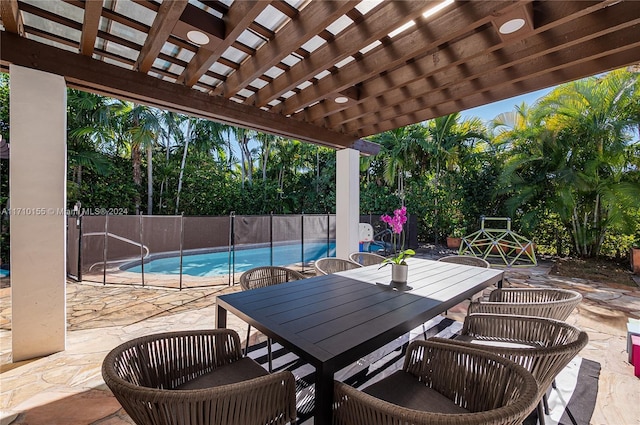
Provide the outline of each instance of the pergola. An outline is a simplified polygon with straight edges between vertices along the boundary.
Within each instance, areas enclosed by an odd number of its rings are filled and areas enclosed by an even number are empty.
[[[262,0],[258,1],[230,0],[46,0],[1,0],[0,67],[11,74],[11,208],[35,208],[44,214],[11,216],[12,252],[13,346],[15,361],[64,349],[65,215],[55,213],[66,206],[66,87],[72,87],[339,149],[337,183],[338,255],[343,256],[358,245],[358,155],[378,153],[378,146],[362,138],[377,133],[640,62],[640,3],[636,1],[522,1]]]

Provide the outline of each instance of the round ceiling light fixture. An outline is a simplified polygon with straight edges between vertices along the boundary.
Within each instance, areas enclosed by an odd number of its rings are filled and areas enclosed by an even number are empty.
[[[208,36],[202,32],[194,30],[192,30],[187,32],[187,38],[192,42],[199,45],[204,45],[208,44],[210,40]]]
[[[349,98],[345,96],[339,96],[334,99],[334,100],[336,103],[341,104],[347,103],[349,100]]]
[[[515,18],[517,19],[512,19],[506,22],[499,27],[499,32],[502,34],[510,34],[515,32],[522,28],[525,24],[525,20],[521,18]]]

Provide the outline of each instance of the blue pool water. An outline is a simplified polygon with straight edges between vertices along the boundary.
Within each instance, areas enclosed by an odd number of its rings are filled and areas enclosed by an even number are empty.
[[[300,244],[274,246],[272,257],[270,247],[244,249],[235,251],[234,264],[235,272],[242,272],[258,266],[285,266],[303,261],[301,248]],[[229,274],[229,251],[199,254],[183,255],[182,273],[186,275],[206,277],[225,275]],[[144,273],[169,274],[180,274],[180,257],[167,257],[154,259],[144,265]],[[319,258],[329,256],[335,256],[335,243],[304,243],[304,262],[314,261]],[[142,273],[142,267],[138,265],[133,267],[122,267],[130,272]],[[273,256],[273,264],[270,263]]]
[[[9,270],[4,269],[0,269],[0,277],[4,277],[9,276],[10,273]]]

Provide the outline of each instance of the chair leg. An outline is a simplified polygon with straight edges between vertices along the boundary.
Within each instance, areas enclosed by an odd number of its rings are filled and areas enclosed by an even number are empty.
[[[545,425],[545,418],[542,400],[538,403],[537,408],[538,421],[539,425]]]
[[[271,338],[268,338],[268,342],[267,340],[268,346],[268,367],[269,373],[272,373],[272,351]]]
[[[544,394],[542,399],[543,403],[544,409],[545,414],[548,415],[550,414],[549,410],[548,399],[546,394]]]
[[[251,327],[251,325],[248,325],[247,335],[245,345],[245,350],[244,355],[247,356],[248,354],[249,342]]]

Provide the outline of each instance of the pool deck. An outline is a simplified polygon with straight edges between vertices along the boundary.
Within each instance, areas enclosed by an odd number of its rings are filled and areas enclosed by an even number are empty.
[[[173,289],[143,288],[139,285],[106,285],[88,282],[82,283],[67,282],[68,312],[67,350],[27,362],[11,363],[11,319],[10,288],[5,285],[0,292],[0,425],[87,425],[120,425],[133,423],[123,411],[102,380],[100,368],[106,352],[122,342],[143,335],[165,331],[214,328],[215,296],[240,290],[238,285],[229,288],[226,284],[202,288],[191,288],[180,291]],[[626,322],[628,317],[640,318],[640,289],[549,275],[550,263],[541,263],[535,267],[506,270],[507,286],[572,288],[582,293],[585,299],[569,318],[569,322],[587,331],[591,340],[581,353],[582,357],[599,362],[602,367],[596,404],[591,424],[640,425],[640,404],[637,399],[640,388],[640,380],[633,375],[633,366],[627,362],[626,343]],[[231,315],[228,326],[239,332],[242,339],[246,334],[246,324]],[[462,321],[466,312],[466,304],[462,304],[448,312],[449,317]],[[261,335],[253,334],[251,339],[259,339]]]

